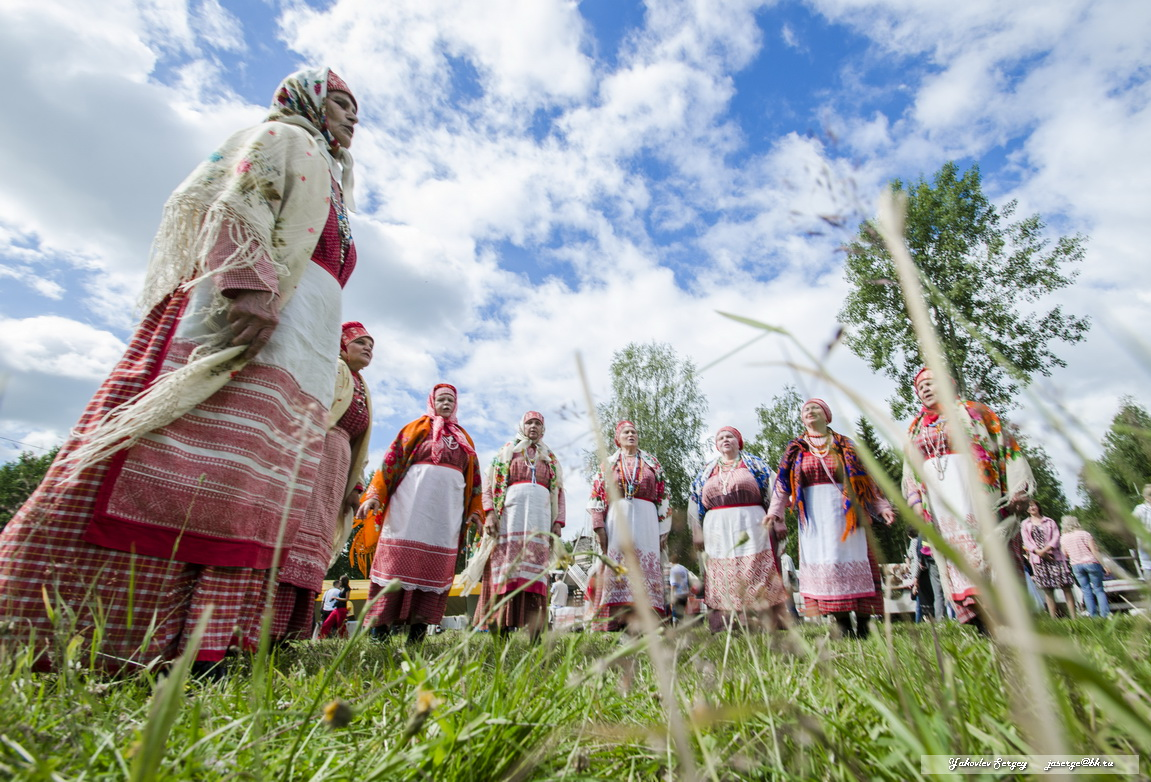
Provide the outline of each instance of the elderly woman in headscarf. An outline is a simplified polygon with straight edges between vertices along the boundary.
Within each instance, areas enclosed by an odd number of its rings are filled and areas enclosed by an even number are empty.
[[[375,473],[356,515],[365,522],[356,535],[364,535],[371,524],[367,514],[379,512],[378,541],[370,567],[369,609],[363,620],[377,638],[407,624],[409,641],[422,641],[428,626],[438,624],[443,617],[454,574],[458,550],[464,541],[464,523],[479,526],[482,510],[482,483],[473,441],[457,420],[457,392],[454,386],[440,382],[428,396],[426,414],[403,427],[385,455],[381,469]],[[371,603],[387,587],[386,593]]]
[[[496,537],[497,542],[485,568],[480,601],[475,612],[475,623],[493,625],[502,631],[522,627],[537,635],[546,624],[548,588],[547,569],[551,556],[552,536],[561,534],[566,518],[562,471],[558,458],[542,441],[545,429],[543,414],[529,410],[522,417],[515,440],[506,443],[494,457],[487,474],[482,497],[486,516],[484,534]]]
[[[999,519],[998,530],[1008,545],[1019,547],[1019,524],[1016,510],[1036,486],[1031,469],[1014,438],[1003,430],[999,417],[984,404],[968,400],[956,400],[962,417],[958,425],[948,420],[937,391],[932,370],[924,368],[914,377],[913,384],[923,407],[909,426],[910,447],[917,450],[923,461],[920,470],[905,459],[902,484],[904,496],[917,513],[936,527],[949,544],[959,552],[973,569],[986,575],[989,569],[984,553],[969,484],[977,486],[986,494]],[[978,592],[976,584],[949,560],[941,574],[959,620],[982,629],[984,625],[978,614]],[[960,449],[969,447],[978,470],[972,481],[968,481],[967,464]]]
[[[50,613],[75,617],[68,633],[90,634],[99,620],[97,659],[112,668],[182,653],[199,616],[212,612],[196,658],[206,667],[222,660],[237,628],[257,627],[269,569],[281,544],[291,542],[306,512],[316,480],[333,391],[339,341],[341,290],[357,261],[346,214],[352,207],[350,146],[359,108],[345,82],[325,68],[297,72],[280,83],[264,122],[234,134],[200,164],[169,198],[153,246],[140,306],[145,314],[122,358],[87,407],[44,481],[0,536],[0,613],[23,635],[35,631],[38,643],[47,643],[54,629]],[[134,600],[97,601],[94,595],[123,594],[131,588]],[[45,612],[45,595],[59,610]]]
[[[601,551],[618,566],[617,570],[603,568],[598,592],[599,608],[596,630],[622,630],[630,621],[635,600],[626,569],[624,541],[629,540],[642,570],[636,575],[645,586],[647,597],[654,610],[661,615],[666,613],[664,596],[661,554],[671,527],[664,471],[656,457],[639,449],[637,428],[629,421],[621,421],[616,425],[614,441],[618,448],[598,470],[593,478],[588,510]],[[609,481],[617,486],[620,502],[614,503],[607,489]]]
[[[771,501],[774,477],[765,460],[743,451],[743,437],[735,427],[725,426],[718,430],[714,443],[719,455],[704,467],[692,483],[689,497],[688,514],[695,545],[706,553],[705,602],[710,610],[709,625],[714,632],[738,622],[747,625],[757,623],[761,615],[766,616],[770,627],[786,627],[788,623],[785,607],[786,598],[770,531],[766,523],[766,511]]]
[[[343,323],[334,400],[328,416],[328,429],[316,483],[304,520],[277,575],[278,583],[271,633],[272,639],[287,640],[309,636],[314,616],[314,603],[328,569],[350,533],[352,517],[364,488],[360,480],[367,461],[372,415],[370,393],[360,373],[371,363],[375,342],[361,322]]]
[[[833,615],[843,637],[867,638],[870,616],[884,613],[879,566],[869,543],[867,530],[872,515],[881,516],[888,525],[894,521],[894,511],[865,470],[851,439],[830,429],[832,414],[827,402],[813,397],[803,404],[800,417],[806,432],[789,443],[782,458],[766,521],[773,524],[778,538],[787,533],[783,514],[788,507],[795,507],[799,524],[799,589],[807,616]],[[854,611],[855,625],[850,620]]]

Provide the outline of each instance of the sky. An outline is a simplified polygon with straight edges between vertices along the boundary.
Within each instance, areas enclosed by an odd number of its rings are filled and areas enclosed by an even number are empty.
[[[1080,232],[1089,238],[1078,282],[1046,300],[1094,321],[1086,341],[1058,350],[1068,365],[1037,381],[1008,415],[1051,453],[1073,503],[1081,455],[1092,457],[1124,394],[1148,405],[1147,321],[1151,292],[1145,233],[1151,201],[1151,4],[1138,0],[931,3],[920,0],[681,0],[296,1],[232,0],[7,0],[0,8],[0,64],[13,87],[14,109],[0,124],[0,460],[59,444],[123,350],[139,315],[135,305],[164,200],[189,171],[234,130],[261,122],[279,79],[300,67],[329,65],[345,78],[359,101],[361,121],[354,140],[358,211],[351,220],[360,262],[344,295],[344,318],[362,321],[377,340],[374,362],[364,373],[374,394],[373,464],[403,424],[423,414],[427,392],[441,379],[460,387],[459,417],[486,461],[510,436],[525,409],[543,411],[548,441],[569,465],[569,536],[582,528],[586,484],[577,466],[590,441],[576,357],[581,356],[595,401],[607,398],[612,354],[631,342],[664,342],[702,368],[760,333],[719,313],[735,313],[790,330],[759,340],[701,374],[709,432],[733,424],[750,440],[757,431],[755,409],[793,383],[803,395],[827,398],[844,432],[859,410],[834,386],[792,366],[805,348],[821,355],[839,328],[835,318],[846,294],[842,250],[890,180],[929,177],[948,161],[981,168],[985,194],[999,205],[1017,199],[1019,215],[1042,214],[1051,238]],[[826,356],[829,373],[881,406],[895,387],[839,345]],[[1038,412],[1042,403],[1058,405],[1068,438]]]

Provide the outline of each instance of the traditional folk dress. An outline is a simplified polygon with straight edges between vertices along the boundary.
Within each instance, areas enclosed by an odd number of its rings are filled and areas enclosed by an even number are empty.
[[[442,619],[453,580],[458,550],[463,542],[463,521],[482,512],[482,485],[473,441],[452,415],[447,419],[434,413],[434,388],[428,399],[428,414],[406,425],[393,442],[362,499],[379,499],[381,506],[378,540],[369,571],[369,602],[396,578],[403,589],[381,596],[368,611],[364,620],[369,628],[403,624],[438,624]],[[356,534],[363,536],[365,524]]]
[[[556,455],[541,442],[531,443],[524,434],[521,422],[519,439],[504,445],[493,460],[483,490],[483,508],[496,514],[498,526],[498,539],[484,572],[480,600],[474,616],[477,626],[488,624],[506,628],[540,626],[546,617],[548,590],[547,570],[552,554],[551,530],[554,524],[564,525],[566,514],[561,465]],[[510,593],[515,593],[491,618],[487,617],[494,604]]]
[[[786,508],[795,506],[799,520],[799,592],[803,596],[805,615],[815,616],[854,611],[869,616],[883,613],[880,573],[876,559],[869,545],[866,528],[872,515],[879,515],[892,507],[867,474],[850,439],[829,429],[829,448],[825,456],[815,453],[806,438],[797,438],[788,445],[781,463],[768,515],[782,517]]]
[[[321,109],[331,78],[327,70],[294,73],[278,88],[268,122],[232,135],[170,197],[153,248],[142,303],[147,314],[131,338],[127,352],[95,395],[42,483],[0,535],[0,614],[20,635],[34,630],[39,644],[49,641],[54,628],[45,606],[45,595],[71,623],[62,632],[89,635],[98,623],[99,663],[109,669],[182,653],[192,627],[207,609],[213,611],[197,659],[219,661],[235,638],[235,628],[256,627],[278,541],[289,547],[303,518],[316,480],[324,434],[324,413],[331,404],[339,335],[341,289],[356,264],[339,183],[350,185],[350,160],[332,143]],[[264,290],[277,301],[280,322],[256,360],[241,358],[246,346],[230,346],[226,293]],[[343,175],[332,154],[344,159]]]
[[[989,570],[979,538],[979,529],[966,479],[967,463],[956,450],[968,438],[972,444],[972,453],[979,470],[977,482],[988,494],[1000,517],[1000,532],[1008,543],[1018,542],[1019,524],[1006,507],[1011,497],[1032,492],[1035,484],[1031,469],[1014,438],[1003,430],[999,417],[985,405],[973,401],[959,400],[964,433],[950,434],[947,418],[924,408],[909,426],[909,441],[925,460],[921,475],[917,474],[908,460],[904,462],[902,486],[904,495],[910,504],[922,503],[926,515],[947,541],[963,555],[972,568],[987,575]],[[951,562],[946,562],[946,574],[950,587],[950,594],[960,622],[968,622],[975,618],[976,585]]]
[[[772,495],[774,476],[765,461],[754,455],[740,451],[738,460],[729,468],[720,457],[705,467],[692,483],[689,498],[688,514],[695,540],[702,540],[707,557],[705,575],[705,603],[719,622],[711,622],[714,630],[734,615],[752,611],[760,612],[785,602],[786,597],[777,563],[778,559],[770,533],[762,523]]]
[[[304,519],[278,573],[278,583],[271,634],[274,639],[302,638],[311,633],[316,597],[335,554],[342,547],[351,529],[351,511],[345,509],[345,498],[358,484],[367,459],[372,414],[370,396],[363,378],[341,359],[338,364],[335,400],[328,416],[328,427],[315,486]]]
[[[1045,516],[1038,524],[1029,516],[1022,521],[1022,541],[1027,552],[1034,582],[1037,587],[1044,589],[1069,588],[1072,584],[1072,573],[1066,556],[1060,544],[1061,537],[1059,527],[1053,519]],[[1052,547],[1046,559],[1033,552],[1050,545]]]
[[[670,511],[666,493],[666,479],[661,465],[653,455],[639,449],[636,459],[624,459],[622,451],[617,451],[609,457],[606,468],[599,469],[593,478],[591,496],[587,507],[594,529],[606,529],[608,540],[607,556],[623,567],[627,566],[621,540],[626,533],[630,538],[641,567],[640,577],[646,587],[648,597],[655,611],[661,615],[666,613],[664,596],[660,541],[671,529]],[[634,600],[628,575],[615,572],[606,567],[601,570],[600,581],[596,588],[599,606],[594,629],[613,631],[622,627],[615,617],[633,604]],[[611,506],[605,483],[605,472],[618,484],[622,498],[615,506]]]

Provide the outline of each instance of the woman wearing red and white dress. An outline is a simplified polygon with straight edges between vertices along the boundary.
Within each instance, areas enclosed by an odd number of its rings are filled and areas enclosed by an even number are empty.
[[[778,471],[776,485],[768,515],[780,538],[787,532],[783,519],[785,508],[795,507],[799,520],[799,592],[803,597],[806,616],[832,615],[844,636],[862,638],[869,636],[869,618],[884,613],[879,567],[866,533],[873,513],[890,525],[894,520],[894,510],[863,467],[852,440],[830,429],[832,415],[828,404],[820,399],[809,399],[800,410],[806,433],[788,444]],[[855,627],[850,621],[854,611]]]

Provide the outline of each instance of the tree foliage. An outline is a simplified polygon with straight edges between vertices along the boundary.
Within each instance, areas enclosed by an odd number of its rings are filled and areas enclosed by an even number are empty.
[[[1133,507],[1141,502],[1141,493],[1144,485],[1151,482],[1151,414],[1131,397],[1122,397],[1120,407],[1102,441],[1103,451],[1099,459],[1084,466],[1080,474],[1079,489],[1087,504],[1080,510],[1082,524],[1095,534],[1099,544],[1113,554],[1126,556],[1128,550],[1135,545],[1135,540],[1128,528],[1125,520]],[[1118,497],[1113,500],[1104,489],[1104,481],[1116,490]]]
[[[787,384],[781,394],[774,395],[769,404],[756,406],[756,413],[760,428],[754,438],[745,443],[746,450],[765,459],[773,470],[778,467],[788,443],[803,432],[803,426],[800,420],[800,409],[804,400],[793,385]]]
[[[638,431],[640,448],[656,456],[665,470],[669,502],[673,508],[682,511],[686,506],[690,482],[703,465],[704,453],[701,442],[704,432],[707,401],[700,389],[697,369],[691,359],[681,358],[669,344],[653,343],[630,343],[614,354],[610,369],[612,393],[609,401],[596,407],[606,443],[612,444],[616,423],[621,420],[633,421]],[[681,513],[673,513],[673,532],[668,544],[670,552],[676,553],[685,565],[694,561],[694,554],[690,538]]]
[[[895,486],[899,488],[902,477],[902,454],[888,446],[879,435],[873,424],[864,416],[856,420],[856,436],[854,440],[859,451],[866,448],[878,462],[882,471]],[[903,518],[897,515],[895,521],[890,527],[880,520],[872,525],[875,538],[883,555],[880,559],[886,562],[903,562],[907,550],[909,538],[908,533],[909,527]]]
[[[0,529],[2,529],[39,485],[55,457],[59,449],[55,448],[45,454],[38,456],[23,451],[15,460],[0,465]]]
[[[1055,344],[1081,342],[1089,327],[1089,319],[1069,315],[1059,305],[1044,312],[1038,302],[1048,294],[1072,284],[1079,271],[1069,268],[1084,258],[1084,236],[1061,236],[1053,242],[1046,236],[1046,226],[1038,214],[1015,221],[1016,201],[997,207],[984,196],[978,166],[960,175],[955,162],[948,162],[929,182],[922,178],[909,185],[896,179],[891,187],[907,193],[906,243],[926,284],[929,310],[961,394],[999,409],[1009,408],[1014,394],[1035,374],[1049,375],[1052,367],[1066,365],[1054,351]],[[852,328],[845,339],[851,351],[897,382],[897,395],[889,400],[896,418],[903,417],[914,407],[910,380],[923,362],[891,257],[871,223],[866,221],[849,247],[844,274],[852,288],[838,317]],[[979,337],[971,335],[964,322],[977,326]],[[997,361],[992,348],[1005,358],[1007,366]]]
[[[631,343],[614,354],[610,369],[612,392],[609,401],[596,407],[606,442],[612,444],[616,423],[621,420],[633,421],[639,434],[640,447],[658,458],[666,472],[669,498],[672,507],[684,508],[690,483],[702,465],[704,454],[701,445],[708,403],[700,390],[696,367],[690,359],[681,359],[669,344],[654,343]]]
[[[1062,517],[1070,512],[1070,506],[1059,478],[1052,463],[1050,456],[1042,445],[1029,439],[1015,427],[1012,427],[1013,433],[1032,470],[1036,483],[1036,487],[1032,497],[1038,503],[1044,514],[1058,522]]]

